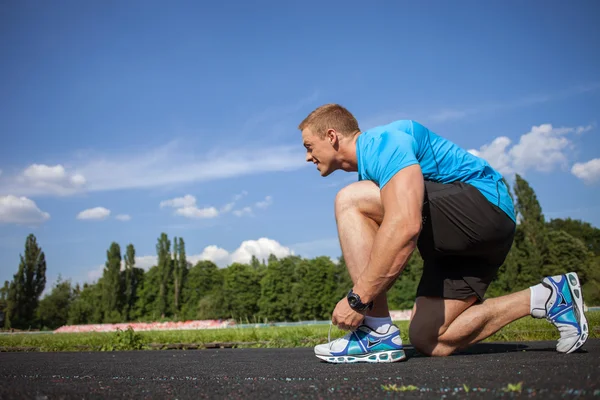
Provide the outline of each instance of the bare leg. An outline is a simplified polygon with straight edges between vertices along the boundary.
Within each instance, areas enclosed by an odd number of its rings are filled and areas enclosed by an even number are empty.
[[[335,213],[341,249],[352,281],[356,282],[363,270],[368,265],[375,236],[383,217],[383,211],[379,191],[376,185],[367,181],[352,183],[340,191],[336,197],[335,206]],[[375,317],[388,317],[389,313],[386,294],[384,292],[374,300],[373,309],[369,311],[367,315]]]
[[[434,356],[446,356],[458,349],[463,349],[488,337],[515,320],[530,315],[530,289],[526,289],[519,292],[486,300],[482,304],[472,305],[475,301],[474,297],[467,300],[452,300],[437,298],[417,297],[416,312],[411,323],[409,334],[411,343],[422,353]]]

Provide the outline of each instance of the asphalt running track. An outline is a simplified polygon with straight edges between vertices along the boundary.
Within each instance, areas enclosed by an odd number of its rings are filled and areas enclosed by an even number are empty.
[[[315,358],[310,348],[279,349],[224,349],[62,353],[0,353],[0,399],[140,398],[175,399],[228,398],[335,398],[352,399],[401,397],[436,398],[542,398],[600,398],[600,339],[591,339],[576,353],[565,355],[554,351],[555,342],[497,343],[476,345],[467,351],[444,358],[424,358],[407,345],[408,361],[389,364],[329,364]]]

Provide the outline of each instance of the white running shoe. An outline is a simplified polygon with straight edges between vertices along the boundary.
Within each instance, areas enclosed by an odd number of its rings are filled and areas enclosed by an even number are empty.
[[[363,324],[354,331],[350,332],[343,337],[330,341],[331,325],[328,339],[328,343],[315,346],[314,350],[316,357],[331,363],[354,363],[359,362],[384,363],[401,361],[406,359],[399,328],[395,325],[391,325],[389,329],[384,333],[380,333]]]
[[[573,272],[566,273],[568,274],[546,277],[541,283],[552,291],[546,303],[546,319],[559,329],[560,335],[556,348],[558,352],[565,353],[571,353],[580,348],[586,341],[588,337],[588,323],[585,316],[583,306],[583,296],[577,274]]]

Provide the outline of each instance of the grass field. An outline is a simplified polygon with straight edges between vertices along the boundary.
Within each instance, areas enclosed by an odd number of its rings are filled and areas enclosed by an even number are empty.
[[[330,325],[307,325],[305,326],[257,328],[235,328],[203,330],[135,332],[131,330],[127,331],[107,333],[20,334],[0,335],[0,350],[5,351],[106,351],[180,348],[184,349],[226,347],[248,348],[253,347],[278,348],[285,347],[312,347],[317,344],[326,342]],[[510,324],[485,341],[515,341],[556,340],[559,336],[558,332],[548,321],[524,318]],[[590,338],[600,338],[600,310],[586,313],[589,325]],[[408,321],[397,321],[404,343],[408,344]],[[347,333],[334,327],[330,330],[332,338],[340,337]]]

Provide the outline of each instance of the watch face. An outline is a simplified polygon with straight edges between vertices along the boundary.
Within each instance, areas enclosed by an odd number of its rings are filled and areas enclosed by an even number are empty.
[[[352,296],[350,296],[349,299],[349,303],[351,307],[353,307],[357,306],[358,302],[358,299],[356,297]]]

